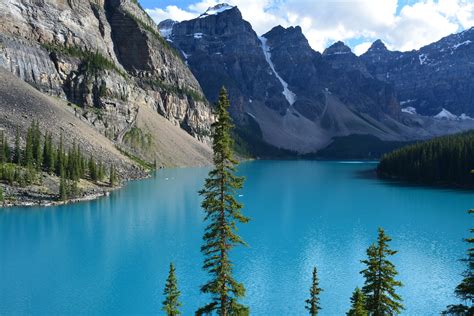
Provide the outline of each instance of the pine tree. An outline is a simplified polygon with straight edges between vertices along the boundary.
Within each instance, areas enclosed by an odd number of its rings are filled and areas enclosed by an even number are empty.
[[[223,88],[220,93],[219,100],[217,104],[217,120],[213,125],[213,155],[214,169],[210,171],[203,188],[199,193],[205,198],[201,205],[205,211],[205,220],[208,224],[203,237],[204,243],[201,250],[205,257],[203,269],[210,274],[211,279],[201,287],[201,293],[211,294],[211,302],[197,311],[197,315],[209,314],[216,311],[219,316],[238,315],[248,315],[249,311],[247,307],[238,303],[238,299],[244,297],[245,293],[244,285],[233,278],[232,263],[229,257],[230,250],[237,245],[245,245],[244,241],[236,233],[236,227],[238,223],[246,223],[250,220],[244,216],[241,211],[242,206],[234,197],[237,190],[242,188],[244,179],[235,175],[237,161],[233,158],[232,147],[233,143],[230,135],[233,125],[228,111],[229,103],[226,90]]]
[[[20,135],[18,127],[16,130],[15,139],[15,150],[13,163],[20,164],[22,159],[21,154],[20,139]]]
[[[63,173],[60,177],[59,194],[59,199],[62,201],[66,201],[68,197],[68,188],[67,181]]]
[[[181,304],[179,300],[180,295],[180,291],[178,289],[177,280],[175,274],[175,269],[173,263],[170,264],[169,274],[166,283],[164,291],[165,299],[163,302],[163,306],[162,310],[169,316],[181,315],[179,308]]]
[[[11,160],[10,153],[10,148],[8,144],[8,142],[5,135],[3,131],[1,131],[0,139],[1,143],[0,154],[0,162],[3,163],[9,162]]]
[[[397,272],[394,265],[386,257],[394,255],[398,252],[391,250],[388,245],[391,240],[385,233],[383,229],[379,228],[377,245],[373,244],[367,250],[367,259],[360,261],[368,267],[360,272],[365,277],[365,282],[362,291],[366,297],[366,307],[370,315],[377,316],[398,314],[403,308],[401,297],[395,292],[395,288],[402,286],[402,283],[394,279],[398,273]]]
[[[118,176],[115,169],[114,165],[112,165],[110,166],[109,177],[109,184],[112,188],[113,187],[117,185],[119,180],[118,181]]]
[[[55,169],[56,175],[59,176],[63,175],[65,172],[66,156],[65,158],[63,139],[63,134],[61,134],[56,156]]]
[[[320,300],[319,296],[322,290],[319,286],[319,282],[317,274],[317,269],[318,268],[314,267],[312,275],[312,284],[310,288],[310,298],[306,300],[306,308],[311,316],[315,316],[319,314],[319,310],[321,310],[320,304]]]
[[[41,169],[43,156],[43,150],[41,146],[41,138],[42,136],[40,130],[38,121],[33,121],[32,126],[31,124],[32,136],[32,141],[33,159],[36,167],[39,171]]]
[[[95,162],[91,154],[88,164],[88,169],[90,178],[92,181],[96,181],[98,180],[97,167]]]
[[[351,308],[347,314],[349,316],[368,316],[368,312],[366,308],[366,299],[359,287],[356,287],[355,291],[354,291],[350,300],[351,302]]]
[[[97,177],[98,181],[102,181],[104,179],[105,173],[104,166],[101,160],[100,160],[97,167]]]
[[[467,267],[463,274],[463,279],[461,283],[456,287],[455,291],[455,295],[460,299],[467,303],[467,304],[452,305],[448,306],[448,310],[442,314],[463,315],[474,315],[474,247],[471,245],[474,244],[474,238],[471,237],[464,240],[469,244],[466,258],[461,260],[466,263]],[[468,213],[470,214],[474,214],[474,210],[469,210]],[[474,234],[474,227],[469,231]]]
[[[32,166],[34,163],[34,157],[33,138],[34,138],[33,134],[34,132],[32,128],[30,126],[27,131],[26,143],[25,147],[24,156],[23,166]]]

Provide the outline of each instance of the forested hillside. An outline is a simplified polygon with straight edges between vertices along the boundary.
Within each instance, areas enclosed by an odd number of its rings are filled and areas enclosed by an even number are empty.
[[[465,186],[474,186],[474,131],[470,131],[465,133],[442,137],[425,142],[413,144],[394,151],[383,156],[378,167],[378,172],[379,176],[399,179],[431,184],[445,184]]]

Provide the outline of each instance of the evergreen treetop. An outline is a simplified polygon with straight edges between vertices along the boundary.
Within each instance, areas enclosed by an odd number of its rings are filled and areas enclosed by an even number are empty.
[[[470,237],[465,239],[469,246],[467,252],[467,257],[461,260],[467,264],[466,269],[463,274],[463,279],[459,285],[455,289],[455,294],[459,299],[463,300],[465,304],[453,305],[448,306],[448,310],[444,312],[444,314],[461,315],[474,315],[474,245],[474,238]],[[474,210],[469,210],[468,213],[470,214],[474,214]],[[471,228],[469,232],[474,233],[474,228]]]
[[[349,311],[347,313],[348,316],[368,316],[368,312],[366,308],[366,300],[365,296],[358,286],[354,291],[350,300],[351,302],[351,307]]]
[[[317,274],[317,268],[315,267],[313,268],[312,279],[312,284],[310,288],[310,298],[306,300],[306,308],[311,316],[316,316],[319,312],[319,310],[321,310],[320,304],[320,300],[319,296],[322,290],[319,286],[319,282]]]
[[[370,315],[377,316],[399,314],[403,308],[401,297],[396,292],[396,287],[402,286],[401,282],[394,279],[398,273],[395,268],[394,264],[389,261],[388,257],[395,255],[397,251],[391,250],[388,245],[391,240],[385,233],[383,229],[379,227],[377,244],[371,245],[367,250],[367,259],[360,261],[366,265],[366,268],[360,272],[365,278],[365,282],[362,291],[366,297],[366,307]]]
[[[169,316],[173,316],[180,315],[179,307],[181,306],[179,299],[181,293],[178,289],[177,280],[175,274],[175,268],[172,262],[170,265],[168,278],[167,278],[165,287],[164,291],[165,299],[163,302],[163,306],[162,310]]]

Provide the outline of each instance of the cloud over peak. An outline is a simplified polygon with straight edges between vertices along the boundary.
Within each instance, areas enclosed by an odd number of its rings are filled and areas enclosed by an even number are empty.
[[[255,30],[259,35],[264,34],[276,25],[281,25],[286,27],[299,25],[313,48],[321,52],[332,43],[338,41],[345,41],[351,43],[356,55],[365,52],[373,41],[379,38],[385,42],[390,49],[405,51],[415,49],[435,41],[442,37],[474,26],[474,2],[470,0],[422,0],[409,4],[404,0],[248,0],[227,0],[229,4],[238,6],[244,18],[250,22]],[[179,21],[188,20],[196,17],[221,1],[211,0],[196,0],[196,2],[183,8],[173,5],[162,8],[147,9],[147,13],[157,22],[168,18]]]

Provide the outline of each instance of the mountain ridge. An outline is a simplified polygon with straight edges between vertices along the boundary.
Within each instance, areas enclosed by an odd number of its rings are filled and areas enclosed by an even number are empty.
[[[313,51],[299,26],[286,28],[278,25],[260,37],[253,30],[250,24],[244,20],[237,7],[232,7],[218,13],[181,22],[173,22],[166,34],[168,42],[182,53],[209,100],[214,102],[221,84],[228,86],[232,104],[231,111],[238,128],[245,129],[256,124],[261,140],[273,146],[305,154],[319,150],[330,144],[334,138],[356,134],[368,134],[387,141],[409,141],[427,138],[474,127],[473,122],[464,122],[458,125],[426,116],[404,112],[400,103],[396,83],[382,79],[367,60],[357,56],[342,42],[336,42],[321,53]],[[380,40],[372,48],[372,52],[392,54]]]

